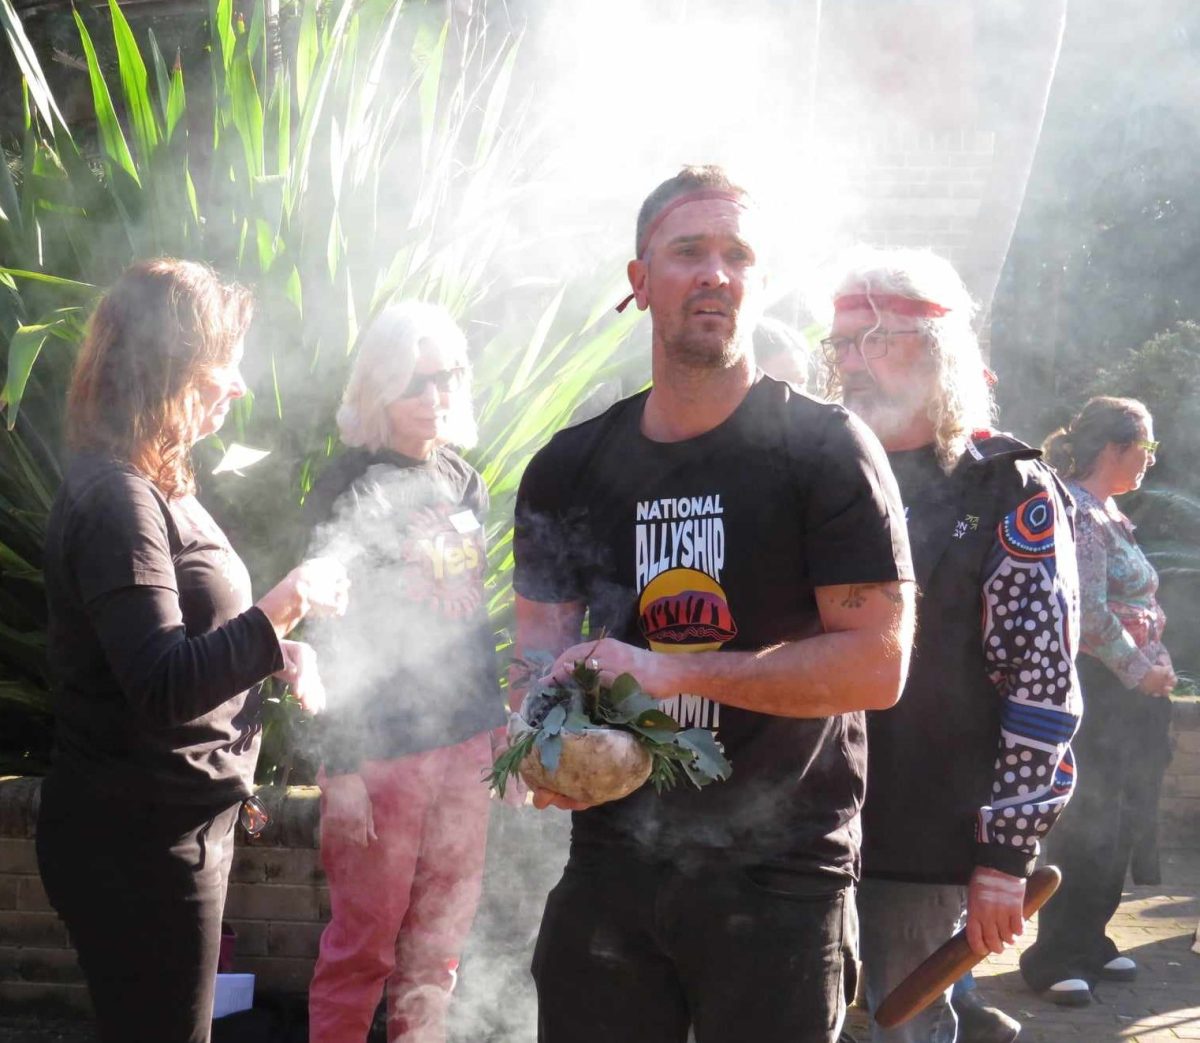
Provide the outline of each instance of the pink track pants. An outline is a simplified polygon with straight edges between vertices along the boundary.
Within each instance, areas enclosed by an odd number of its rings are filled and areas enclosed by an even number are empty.
[[[445,1018],[458,960],[473,920],[481,892],[489,808],[488,788],[480,777],[490,762],[489,736],[484,732],[460,744],[390,760],[364,762],[360,771],[371,799],[377,840],[362,848],[321,834],[321,855],[330,888],[331,918],[321,937],[319,954],[309,992],[310,1043],[364,1043],[383,987],[388,986],[388,1043],[445,1043]]]

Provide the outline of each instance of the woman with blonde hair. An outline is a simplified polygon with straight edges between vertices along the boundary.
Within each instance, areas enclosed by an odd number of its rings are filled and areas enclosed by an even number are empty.
[[[196,498],[189,452],[194,443],[219,429],[233,402],[247,390],[238,369],[253,307],[249,294],[198,263],[160,258],[135,264],[107,292],[92,316],[73,374],[67,402],[68,441],[74,451],[49,516],[45,557],[49,662],[54,675],[56,740],[53,768],[43,783],[37,835],[38,864],[49,899],[66,924],[87,982],[102,1041],[114,1043],[204,1043],[209,1037],[223,907],[239,808],[250,793],[261,733],[258,684],[274,673],[316,693],[308,647],[281,639],[309,612],[340,613],[348,600],[345,572],[333,562],[306,561],[252,606],[249,575],[223,533]]]
[[[1101,397],[1091,399],[1069,425],[1051,435],[1043,446],[1046,456],[1065,481],[1077,504],[1077,546],[1081,599],[1081,640],[1078,664],[1084,703],[1083,720],[1073,745],[1078,773],[1075,792],[1047,846],[1047,857],[1063,869],[1063,886],[1039,915],[1038,939],[1019,961],[1027,984],[1063,1005],[1087,1005],[1097,980],[1133,980],[1138,968],[1106,935],[1106,926],[1118,908],[1140,817],[1157,812],[1157,791],[1166,764],[1171,692],[1176,683],[1171,658],[1162,642],[1165,616],[1157,600],[1158,575],[1136,542],[1134,528],[1113,499],[1139,488],[1159,449],[1146,405],[1132,399]],[[1146,808],[1146,791],[1153,793],[1152,808]]]
[[[322,743],[321,857],[329,880],[331,911],[308,996],[312,1043],[364,1041],[386,983],[389,1042],[445,1039],[445,1016],[460,954],[481,893],[489,795],[481,778],[491,759],[490,735],[504,720],[484,591],[487,491],[479,475],[451,447],[474,442],[466,340],[447,312],[433,305],[407,302],[388,306],[373,320],[361,339],[337,421],[345,451],[321,478],[309,498],[315,546],[337,553],[361,588],[348,627],[313,635],[330,689],[330,707]]]

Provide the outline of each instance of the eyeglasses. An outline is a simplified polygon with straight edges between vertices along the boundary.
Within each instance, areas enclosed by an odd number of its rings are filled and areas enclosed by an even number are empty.
[[[1136,447],[1141,448],[1152,454],[1156,454],[1161,446],[1161,441],[1142,440],[1138,440],[1133,443]]]
[[[876,359],[884,357],[890,349],[890,337],[925,333],[918,329],[901,330],[867,329],[852,337],[828,337],[819,342],[827,362],[834,364],[842,362],[856,348],[864,359]]]
[[[407,386],[399,397],[404,398],[416,397],[422,394],[431,383],[439,392],[448,393],[460,389],[465,375],[465,370],[460,367],[428,373],[415,373]]]

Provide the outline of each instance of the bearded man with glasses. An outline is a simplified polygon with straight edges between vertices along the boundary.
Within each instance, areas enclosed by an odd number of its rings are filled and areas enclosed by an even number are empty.
[[[975,304],[950,264],[926,251],[861,251],[849,259],[835,298],[832,331],[823,345],[833,391],[872,428],[886,450],[902,494],[921,599],[912,668],[897,707],[868,713],[868,786],[864,811],[863,879],[859,899],[866,996],[872,1013],[896,984],[963,924],[975,953],[1000,952],[1021,933],[1024,886],[1045,836],[1072,792],[1073,766],[1069,744],[1082,709],[1074,659],[1079,629],[1078,588],[1069,497],[1035,449],[990,427],[994,413],[991,385],[971,324]],[[913,1020],[888,1031],[875,1026],[874,1043],[952,1043],[956,1040],[1015,1040],[1020,1025],[966,997],[960,1007],[968,1030],[961,1033],[949,991]]]

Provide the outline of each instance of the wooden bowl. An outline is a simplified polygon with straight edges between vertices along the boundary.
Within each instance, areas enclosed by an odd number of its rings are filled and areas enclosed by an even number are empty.
[[[633,734],[619,730],[603,728],[562,734],[563,745],[556,770],[551,773],[544,768],[536,746],[522,762],[519,772],[528,786],[548,789],[574,799],[593,805],[620,799],[640,788],[648,779],[651,769],[651,756]],[[517,736],[530,726],[514,714],[509,726],[510,737]]]

